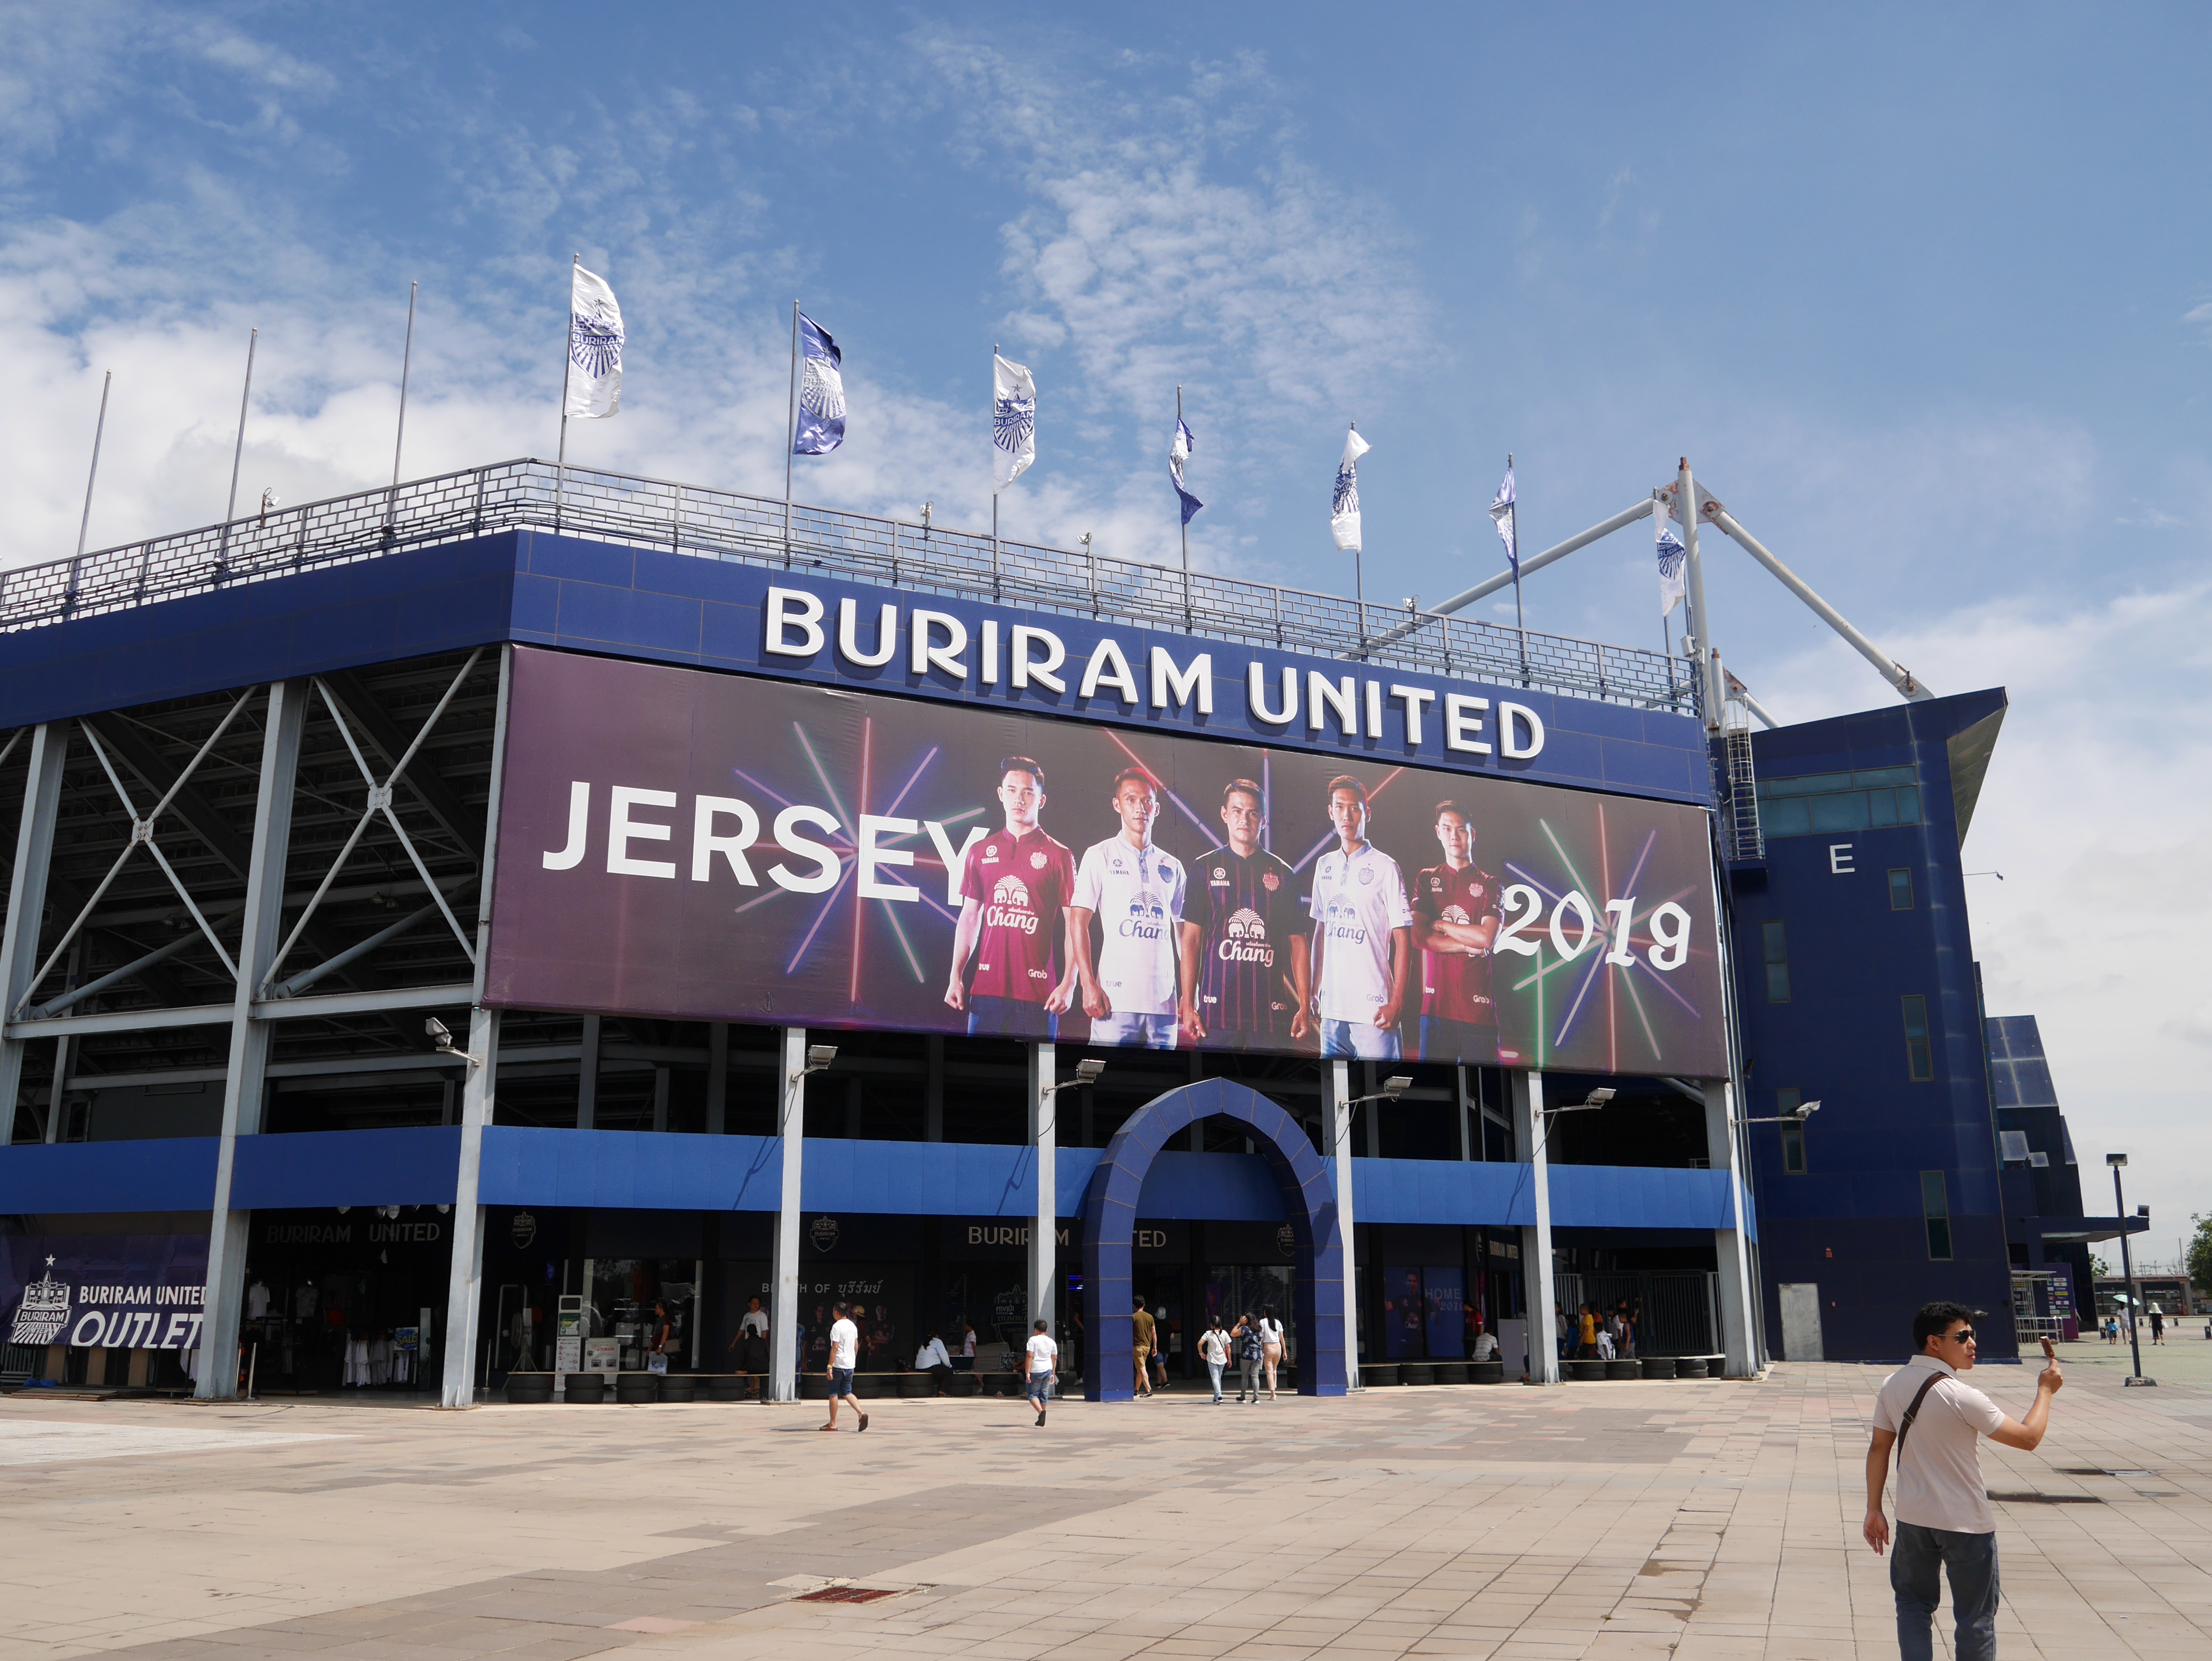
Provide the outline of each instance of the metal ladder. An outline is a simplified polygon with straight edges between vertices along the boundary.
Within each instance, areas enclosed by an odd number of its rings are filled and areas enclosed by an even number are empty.
[[[1752,741],[1750,711],[1742,699],[1735,696],[1739,684],[1729,676],[1723,723],[1727,795],[1724,820],[1730,859],[1736,861],[1758,861],[1764,859],[1764,842],[1759,812]]]

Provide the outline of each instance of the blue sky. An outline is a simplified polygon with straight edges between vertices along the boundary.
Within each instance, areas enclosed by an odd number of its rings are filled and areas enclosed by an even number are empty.
[[[1307,587],[1349,590],[1327,532],[1328,491],[1346,420],[1360,422],[1370,596],[1441,598],[1497,569],[1486,504],[1508,449],[1518,456],[1525,545],[1542,546],[1639,499],[1686,453],[1738,517],[1937,691],[2005,684],[2015,703],[1970,846],[1977,934],[1994,1011],[2041,1016],[2084,1154],[2128,1144],[2163,1225],[2212,1198],[2158,1165],[2207,1169],[2207,732],[2208,380],[2212,379],[2212,121],[2200,82],[2212,26],[2200,11],[1874,9],[1816,19],[1768,8],[1647,10],[1129,5],[1088,15],[975,6],[817,9],[799,24],[763,8],[131,6],[10,7],[0,86],[0,341],[18,382],[0,423],[17,465],[9,562],[64,556],[73,545],[100,370],[118,374],[93,544],[216,518],[226,489],[246,328],[263,328],[241,499],[302,499],[372,484],[387,470],[407,282],[423,283],[407,471],[552,452],[568,253],[610,277],[630,325],[623,415],[572,434],[574,459],[739,488],[780,490],[789,301],[799,296],[844,344],[854,438],[836,456],[799,464],[801,497],[975,525],[988,519],[987,374],[994,340],[1038,376],[1040,462],[1005,501],[1008,533],[1170,557],[1176,516],[1163,461],[1179,380],[1196,432],[1197,561]],[[1749,561],[1723,546],[1709,560],[1715,639],[1771,709],[1794,719],[1881,703],[1887,689]],[[1658,640],[1648,539],[1624,532],[1529,582],[1532,625],[1644,645]]]

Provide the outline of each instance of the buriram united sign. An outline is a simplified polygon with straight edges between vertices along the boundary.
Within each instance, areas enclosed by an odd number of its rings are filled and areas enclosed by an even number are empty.
[[[7,1342],[21,1345],[64,1344],[76,1348],[191,1349],[198,1347],[202,1323],[207,1241],[204,1236],[11,1237],[0,1252],[0,1307],[7,1311]]]
[[[1057,624],[841,602],[776,587],[761,605],[760,663],[838,653],[921,677],[977,678],[1008,700],[945,702],[518,647],[507,733],[486,1001],[493,1004],[764,1024],[974,1033],[1102,1047],[1198,1048],[1715,1077],[1723,1070],[1707,817],[1689,803],[1531,782],[1566,701],[1414,684],[1336,665],[1247,669],[1240,692],[1268,721],[1297,711],[1297,741],[1232,742],[1225,728],[1251,730],[1199,642],[1133,650],[1108,632],[1064,639]],[[1155,702],[1177,706],[1182,730],[1129,723]],[[1032,689],[1066,702],[1060,716],[1030,712]]]

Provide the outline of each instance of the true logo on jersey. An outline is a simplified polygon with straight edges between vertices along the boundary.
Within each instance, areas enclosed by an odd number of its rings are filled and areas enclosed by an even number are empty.
[[[1238,908],[1223,925],[1223,937],[1216,947],[1216,956],[1221,962],[1252,964],[1271,968],[1274,955],[1263,918],[1249,908]]]
[[[1118,933],[1124,939],[1158,940],[1164,936],[1167,918],[1165,908],[1158,897],[1141,891],[1129,901],[1127,916],[1119,923]]]
[[[1030,894],[1024,882],[1011,874],[1000,878],[993,888],[991,903],[986,908],[985,922],[990,927],[1007,928],[1034,935],[1037,931],[1040,921],[1031,908]]]

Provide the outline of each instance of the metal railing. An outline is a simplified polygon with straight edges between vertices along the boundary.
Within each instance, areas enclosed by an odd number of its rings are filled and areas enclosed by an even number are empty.
[[[0,633],[47,625],[524,526],[690,556],[801,570],[1297,652],[1346,658],[1638,707],[1694,713],[1693,678],[1666,654],[1389,606],[1226,576],[1006,540],[978,533],[571,465],[558,485],[553,465],[526,458],[362,492],[0,573]],[[1402,639],[1376,642],[1411,617],[1419,626]]]

